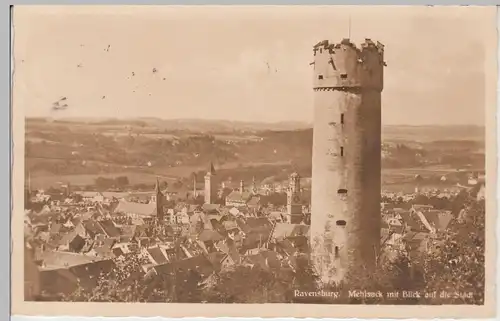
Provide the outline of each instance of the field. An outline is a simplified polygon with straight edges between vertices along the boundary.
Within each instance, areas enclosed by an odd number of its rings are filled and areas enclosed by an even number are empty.
[[[189,180],[196,173],[198,181],[202,183],[204,173],[212,161],[222,180],[227,178],[251,180],[254,175],[260,181],[274,176],[273,180],[283,180],[290,171],[297,171],[304,177],[311,176],[312,130],[307,124],[282,123],[278,124],[260,124],[219,121],[181,120],[176,121],[155,119],[88,121],[67,120],[51,121],[44,119],[26,119],[26,176],[30,175],[32,188],[46,188],[69,182],[73,185],[90,185],[99,177],[114,178],[120,176],[127,176],[131,185],[154,183],[157,176],[166,181]],[[484,170],[484,128],[469,126],[383,126],[383,152],[382,173],[384,186],[409,183],[415,175],[434,177],[453,174],[457,169]]]

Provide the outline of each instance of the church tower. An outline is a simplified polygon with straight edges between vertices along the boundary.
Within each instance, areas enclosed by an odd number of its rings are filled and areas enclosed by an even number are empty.
[[[155,189],[154,201],[156,204],[156,215],[159,222],[163,221],[164,217],[164,211],[163,207],[164,203],[164,196],[162,192],[161,193],[159,178],[157,178]]]
[[[210,166],[210,167],[208,171],[205,176],[204,192],[205,204],[212,204],[215,202],[217,195],[217,186],[215,177],[216,173],[212,162],[211,161]]]
[[[295,224],[299,224],[303,221],[303,216],[301,200],[300,193],[300,176],[296,173],[292,173],[289,178],[289,186],[287,190],[287,214],[290,218],[290,223]]]
[[[313,49],[314,55],[314,78],[313,82],[314,104],[311,215],[311,242],[315,269],[323,282],[342,282],[348,270],[360,267],[370,269],[374,267],[380,244],[381,158],[381,93],[383,89],[384,46],[367,39],[358,47],[347,38],[338,43],[331,43],[327,40],[319,42]]]
[[[252,184],[251,191],[253,195],[257,195],[258,194],[258,190],[257,189],[255,176],[253,176],[252,180]]]

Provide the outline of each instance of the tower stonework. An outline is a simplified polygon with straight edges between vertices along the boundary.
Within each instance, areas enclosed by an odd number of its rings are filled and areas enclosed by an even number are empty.
[[[373,267],[380,246],[381,154],[381,93],[383,88],[384,48],[382,44],[366,39],[359,48],[347,38],[338,43],[333,44],[326,40],[314,45],[314,113],[311,212],[311,242],[315,267],[323,282],[340,282],[344,280],[346,272],[355,267]]]
[[[204,178],[205,179],[204,186],[204,203],[207,204],[213,204],[215,201],[217,197],[217,192],[216,173],[212,162],[209,169]]]
[[[289,178],[289,186],[287,192],[287,213],[290,218],[290,223],[295,224],[300,224],[303,219],[302,207],[300,193],[300,176],[296,173],[292,173]]]

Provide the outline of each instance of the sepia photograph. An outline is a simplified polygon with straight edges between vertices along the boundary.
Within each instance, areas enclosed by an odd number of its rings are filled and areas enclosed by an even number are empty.
[[[496,145],[496,19],[494,7],[374,6],[71,6],[15,6],[12,11],[12,84],[13,146],[12,274],[13,314],[132,316],[293,316],[396,316],[417,317],[425,305],[429,315],[482,316],[495,310]]]

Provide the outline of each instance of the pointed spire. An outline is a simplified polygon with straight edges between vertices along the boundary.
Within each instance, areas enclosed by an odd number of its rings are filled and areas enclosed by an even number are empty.
[[[210,166],[209,171],[210,174],[215,174],[215,169],[213,163],[214,162],[210,162]]]
[[[159,178],[157,175],[156,182],[155,190],[157,194],[161,194],[160,184],[159,179]]]

